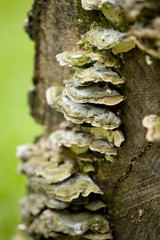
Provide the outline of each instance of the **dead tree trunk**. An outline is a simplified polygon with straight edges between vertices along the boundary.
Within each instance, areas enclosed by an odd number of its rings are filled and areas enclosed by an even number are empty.
[[[127,50],[120,52],[116,55],[122,63],[121,68],[117,71],[126,80],[119,90],[125,99],[120,105],[113,107],[114,112],[118,113],[122,121],[120,128],[124,134],[125,140],[121,147],[118,150],[118,154],[111,163],[105,159],[103,154],[96,154],[98,160],[94,162],[95,172],[91,174],[92,178],[104,193],[102,199],[106,205],[106,210],[101,213],[108,219],[115,240],[156,240],[160,239],[160,207],[159,203],[160,199],[160,149],[158,143],[150,143],[145,140],[146,129],[142,125],[142,121],[145,116],[151,114],[160,115],[160,63],[158,58],[160,58],[160,37],[159,33],[160,23],[158,16],[160,8],[158,1],[132,1],[129,3],[125,0],[121,6],[117,3],[109,3],[106,8],[108,16],[112,15],[111,9],[117,17],[111,17],[107,20],[101,12],[101,8],[95,3],[91,5],[93,10],[89,11],[82,8],[80,0],[35,0],[32,10],[29,13],[29,20],[26,26],[26,30],[30,36],[35,42],[35,68],[33,80],[35,87],[29,94],[29,102],[31,109],[31,113],[37,122],[44,125],[44,138],[47,138],[49,134],[58,129],[60,124],[64,119],[63,115],[49,107],[46,101],[46,90],[52,86],[63,86],[63,80],[70,78],[72,73],[69,68],[60,66],[55,57],[59,53],[77,48],[76,44],[80,39],[82,34],[85,34],[92,27],[106,26],[108,28],[127,33],[127,38],[131,38],[136,46],[131,50]],[[83,239],[82,236],[71,237],[65,238],[63,235],[62,239]],[[33,239],[44,239],[36,232]],[[123,14],[122,18],[117,18],[118,14]],[[116,23],[122,19],[122,25]],[[111,239],[110,234],[107,238],[100,239]],[[32,188],[28,190],[34,192]]]

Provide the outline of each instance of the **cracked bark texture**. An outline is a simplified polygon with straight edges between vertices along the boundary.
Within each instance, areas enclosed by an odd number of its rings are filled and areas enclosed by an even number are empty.
[[[160,90],[160,75],[159,60],[152,58],[153,64],[147,65],[145,58],[147,54],[136,48],[128,53],[124,54],[124,64],[122,73],[125,78],[125,82],[122,88],[122,93],[127,99],[118,106],[121,119],[123,123],[121,127],[126,140],[118,151],[118,156],[115,163],[111,163],[101,159],[97,162],[96,173],[93,174],[93,178],[104,192],[104,199],[107,204],[109,222],[113,231],[114,240],[156,240],[160,239],[160,207],[159,203],[160,199],[160,147],[156,144],[150,144],[146,142],[145,137],[146,130],[142,126],[142,120],[146,115],[153,114],[160,115],[160,100],[159,96]],[[35,87],[29,93],[29,102],[31,109],[31,113],[37,122],[45,125],[45,131],[44,135],[47,135],[57,128],[59,122],[63,120],[63,116],[47,106],[45,95],[46,89],[51,86],[62,85],[62,81],[70,77],[70,72],[68,68],[61,67],[55,59],[55,55],[64,51],[73,49],[82,34],[89,30],[91,24],[99,18],[99,11],[86,11],[82,9],[80,0],[35,0],[32,10],[29,13],[29,21],[26,26],[26,30],[35,42],[35,68],[33,80]]]

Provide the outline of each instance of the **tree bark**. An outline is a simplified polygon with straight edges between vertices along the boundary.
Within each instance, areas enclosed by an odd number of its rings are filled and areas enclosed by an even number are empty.
[[[160,239],[160,208],[159,204],[160,198],[160,149],[158,143],[148,143],[145,139],[146,130],[142,126],[142,120],[146,115],[153,114],[160,115],[160,75],[159,60],[151,56],[152,64],[148,65],[146,62],[146,57],[147,53],[137,48],[123,54],[123,65],[121,69],[121,74],[125,77],[125,82],[121,90],[122,95],[125,96],[125,101],[120,104],[117,108],[123,123],[120,128],[125,136],[125,141],[118,150],[118,155],[113,163],[100,158],[96,163],[96,172],[92,174],[92,178],[104,193],[103,199],[107,205],[106,215],[109,221],[113,234],[114,240],[156,240]],[[26,29],[30,36],[35,42],[35,68],[33,80],[35,87],[29,93],[29,102],[31,109],[31,113],[37,122],[44,125],[44,136],[48,136],[53,131],[58,128],[59,123],[64,120],[63,115],[50,108],[46,102],[46,91],[48,87],[63,85],[63,80],[68,79],[71,75],[70,69],[59,65],[55,58],[58,53],[74,49],[82,34],[87,32],[93,22],[98,22],[102,15],[99,11],[87,11],[82,8],[80,0],[35,0],[32,10],[29,13],[29,20]]]

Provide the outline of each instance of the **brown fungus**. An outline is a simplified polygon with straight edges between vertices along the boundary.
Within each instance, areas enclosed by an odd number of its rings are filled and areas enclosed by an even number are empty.
[[[67,120],[71,121],[77,124],[81,124],[85,122],[91,124],[92,126],[101,127],[105,129],[112,129],[116,128],[120,126],[121,122],[120,118],[117,116],[112,112],[103,107],[98,107],[91,104],[86,104],[76,103],[74,102],[67,96],[63,94],[59,96],[55,97],[55,95],[56,87],[52,87],[47,90],[47,91],[46,95],[48,104],[56,110],[62,112]]]

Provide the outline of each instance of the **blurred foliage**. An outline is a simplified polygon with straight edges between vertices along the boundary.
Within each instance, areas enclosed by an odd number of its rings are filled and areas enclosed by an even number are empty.
[[[23,28],[24,21],[27,17],[27,12],[31,7],[33,1],[27,0],[1,1],[0,2],[0,79],[0,137],[1,135],[0,144],[0,161],[1,165],[0,170],[0,240],[8,240],[14,233],[15,226],[20,222],[19,217],[19,209],[18,200],[25,195],[26,190],[24,178],[16,174],[16,169],[18,164],[18,160],[15,156],[16,150],[16,146],[33,141],[35,135],[38,135],[42,133],[42,127],[35,123],[29,114],[29,108],[27,105],[27,94],[28,88],[32,85],[31,81],[33,73],[34,60],[34,44],[28,37]]]

